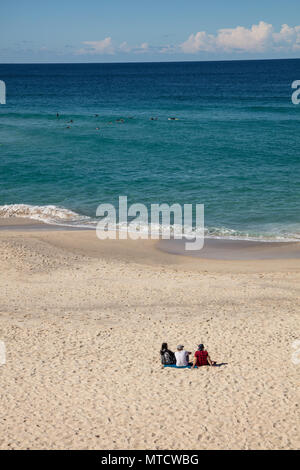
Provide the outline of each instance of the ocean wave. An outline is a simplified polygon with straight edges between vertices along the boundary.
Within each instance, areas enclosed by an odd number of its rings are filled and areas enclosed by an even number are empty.
[[[79,214],[71,210],[53,205],[37,206],[25,204],[0,205],[0,218],[10,218],[14,217],[27,218],[53,225],[85,229],[95,229],[100,220]],[[275,233],[268,233],[264,232],[260,233],[249,232],[236,230],[224,227],[205,227],[204,232],[205,238],[241,240],[268,242],[272,241],[277,242],[291,242],[300,241],[300,232],[283,232],[282,230]],[[132,222],[124,223],[111,224],[110,229],[114,229],[118,231],[123,231],[136,232],[142,234],[151,234],[160,236],[169,233],[171,237],[182,236],[182,226],[173,224],[168,226],[160,224],[150,224],[146,222]],[[190,227],[185,227],[184,235],[188,237],[200,237],[204,235],[201,230]]]
[[[205,238],[223,239],[238,240],[253,241],[266,242],[293,242],[300,241],[300,232],[285,232],[281,231],[275,232],[268,232],[264,231],[260,233],[256,232],[241,231],[227,228],[223,227],[222,228],[216,227],[211,228],[205,228]]]
[[[0,206],[0,218],[9,218],[14,217],[27,218],[44,222],[50,224],[63,223],[85,221],[90,217],[82,216],[68,209],[58,207],[54,205],[38,206],[23,204],[14,204],[10,205],[4,205]]]

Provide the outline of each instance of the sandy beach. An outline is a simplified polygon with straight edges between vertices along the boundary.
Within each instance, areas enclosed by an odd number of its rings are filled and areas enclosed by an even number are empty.
[[[6,345],[6,363],[0,366],[1,396],[0,429],[0,449],[299,449],[299,365],[293,358],[293,344],[299,337],[300,261],[296,254],[300,249],[297,243],[290,247],[295,256],[285,254],[289,249],[279,245],[264,259],[206,259],[187,257],[169,253],[153,241],[99,241],[93,231],[52,230],[47,226],[30,228],[30,222],[16,219],[12,227],[4,218],[0,232],[0,339]],[[159,350],[163,340],[173,349],[182,342],[189,351],[194,352],[198,343],[203,342],[214,360],[225,364],[220,367],[191,370],[161,369]]]

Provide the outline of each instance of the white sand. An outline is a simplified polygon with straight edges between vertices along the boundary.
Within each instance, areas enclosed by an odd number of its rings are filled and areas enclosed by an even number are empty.
[[[299,365],[292,363],[293,342],[299,338],[300,260],[229,262],[192,260],[159,252],[151,243],[118,242],[100,243],[92,232],[32,232],[2,231],[0,235],[0,340],[6,341],[7,363],[0,367],[1,398],[0,421],[0,449],[11,449],[292,449],[299,448]],[[164,340],[173,348],[180,342],[193,352],[200,341],[206,345],[213,359],[229,364],[219,368],[192,370],[161,369],[158,350]]]

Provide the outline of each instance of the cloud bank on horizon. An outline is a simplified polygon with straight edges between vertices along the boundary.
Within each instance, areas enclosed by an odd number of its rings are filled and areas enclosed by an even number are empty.
[[[83,42],[83,47],[75,52],[79,55],[113,55],[117,53],[146,53],[155,51],[162,54],[167,53],[173,53],[196,54],[201,52],[220,53],[244,53],[284,52],[284,53],[300,51],[300,25],[292,27],[286,24],[282,25],[280,31],[276,32],[272,24],[261,21],[257,24],[253,24],[249,29],[243,26],[238,26],[234,28],[219,29],[216,34],[210,34],[205,31],[201,31],[191,34],[186,41],[177,45],[167,45],[159,47],[154,47],[145,42],[138,46],[131,46],[125,41],[116,46],[110,36],[98,41],[87,41]]]
[[[119,46],[114,46],[111,37],[106,37],[105,39],[98,41],[84,41],[83,44],[85,46],[75,52],[80,55],[85,54],[107,54],[112,55],[117,52],[130,53],[130,52],[141,53],[148,52],[149,48],[148,43],[144,42],[140,46],[130,47],[126,41],[122,42]]]
[[[238,26],[232,29],[220,29],[216,35],[208,34],[204,31],[199,32],[190,35],[186,41],[180,45],[183,52],[188,53],[196,53],[200,51],[212,52],[216,51],[231,52],[235,51],[250,52],[264,52],[268,50],[278,51],[283,50],[293,51],[300,50],[300,26],[291,27],[286,24],[282,25],[280,31],[276,33],[272,25],[260,20],[259,24],[255,25],[248,29],[242,26]]]

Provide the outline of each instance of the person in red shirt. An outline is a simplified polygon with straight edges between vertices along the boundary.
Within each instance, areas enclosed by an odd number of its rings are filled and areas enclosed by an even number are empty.
[[[203,344],[199,344],[198,349],[195,353],[195,354],[192,367],[193,369],[195,366],[199,367],[207,365],[213,366],[217,363],[214,361],[212,361],[207,351],[205,349],[204,351],[204,346]]]

